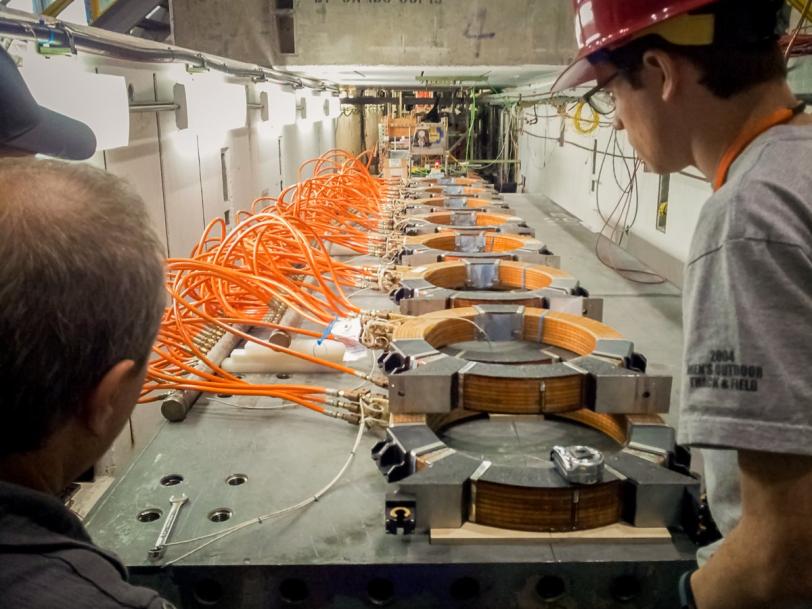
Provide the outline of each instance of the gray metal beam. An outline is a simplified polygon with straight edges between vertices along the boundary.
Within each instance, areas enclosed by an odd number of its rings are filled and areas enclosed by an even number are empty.
[[[160,0],[118,0],[96,19],[91,25],[97,27],[110,31],[127,34],[135,27],[152,11],[161,4]]]

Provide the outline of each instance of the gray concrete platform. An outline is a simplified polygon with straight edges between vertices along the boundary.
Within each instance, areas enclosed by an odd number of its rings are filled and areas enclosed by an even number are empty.
[[[156,436],[88,516],[86,525],[97,544],[117,551],[138,582],[157,588],[180,607],[415,607],[536,607],[587,608],[677,606],[675,579],[692,564],[694,547],[678,532],[671,542],[462,546],[432,545],[424,534],[407,537],[384,534],[383,505],[387,485],[368,455],[378,437],[370,432],[362,440],[358,453],[343,479],[319,501],[295,513],[249,526],[166,568],[146,558],[168,513],[170,496],[184,491],[191,501],[181,512],[171,541],[189,540],[224,531],[227,527],[297,503],[311,496],[335,476],[351,449],[356,432],[352,426],[296,407],[277,408],[278,402],[265,398],[212,396],[197,404],[184,423],[162,423]],[[636,343],[637,350],[647,355],[652,369],[677,375],[681,349],[680,293],[673,285],[638,286],[602,266],[593,254],[594,236],[546,198],[509,194],[507,200],[554,252],[563,256],[562,267],[578,277],[592,295],[605,298],[605,320]],[[355,386],[357,379],[332,374],[294,375],[284,382],[339,387]],[[355,298],[361,307],[389,307],[387,298],[366,291]],[[172,561],[206,540],[169,548],[163,561]],[[161,516],[153,522],[139,522],[137,515],[147,509],[161,509]],[[208,516],[218,508],[232,511],[228,522],[212,522]],[[234,473],[246,476],[245,484],[230,487],[225,480]],[[161,486],[162,477],[180,475],[184,480],[176,486]],[[356,362],[358,369],[369,369],[370,359]],[[267,382],[281,382],[272,377],[256,377]]]

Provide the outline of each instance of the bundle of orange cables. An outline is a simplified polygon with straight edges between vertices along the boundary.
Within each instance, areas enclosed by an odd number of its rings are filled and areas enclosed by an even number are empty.
[[[267,328],[317,338],[325,333],[281,325],[271,314],[279,310],[292,310],[317,326],[326,328],[335,319],[360,314],[360,309],[351,303],[343,288],[362,286],[375,278],[375,272],[334,260],[328,252],[330,242],[361,252],[368,251],[369,234],[378,222],[383,185],[369,174],[367,167],[358,159],[338,150],[303,165],[302,171],[312,163],[314,175],[282,193],[277,201],[260,211],[241,212],[237,226],[228,233],[225,221],[218,219],[209,224],[190,257],[169,259],[167,288],[171,298],[161,323],[141,402],[155,401],[166,396],[155,392],[185,390],[236,395],[261,395],[281,398],[321,412],[340,392],[322,387],[278,384],[255,385],[222,369],[205,349],[205,337],[229,335],[371,381],[366,373],[289,349],[251,335],[250,328]]]
[[[312,176],[282,191],[278,198],[265,197],[256,200],[252,206],[252,211],[256,212],[258,203],[272,201],[263,211],[304,221],[327,242],[342,246],[359,253],[369,253],[378,249],[386,240],[379,234],[382,220],[381,203],[386,185],[383,181],[371,175],[367,166],[357,158],[343,151],[333,150],[317,159],[305,162],[299,169],[300,178],[312,168]]]

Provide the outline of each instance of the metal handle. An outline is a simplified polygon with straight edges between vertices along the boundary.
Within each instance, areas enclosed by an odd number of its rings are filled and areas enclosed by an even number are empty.
[[[559,474],[567,481],[574,484],[590,485],[598,483],[602,480],[604,465],[604,458],[601,452],[588,446],[576,445],[567,447],[561,446],[554,446],[551,452],[551,458]]]

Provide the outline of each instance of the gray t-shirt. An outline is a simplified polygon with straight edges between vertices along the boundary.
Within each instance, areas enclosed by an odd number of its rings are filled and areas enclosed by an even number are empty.
[[[737,449],[812,456],[812,224],[812,174],[807,167],[812,156],[812,127],[787,125],[774,127],[754,141],[733,164],[726,184],[710,198],[702,210],[690,250],[683,294],[685,345],[679,439],[682,444],[702,447],[710,508],[724,536],[734,528],[741,515]],[[712,547],[699,554],[700,564],[716,549]]]

